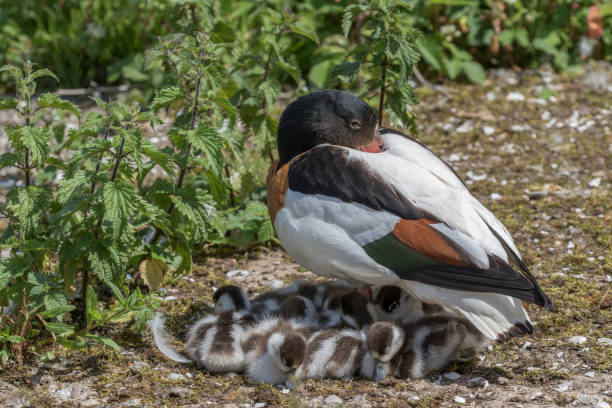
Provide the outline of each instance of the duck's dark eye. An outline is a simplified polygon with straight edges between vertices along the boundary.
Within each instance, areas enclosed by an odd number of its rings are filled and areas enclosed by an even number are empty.
[[[396,302],[393,302],[393,303],[389,305],[387,311],[390,313],[394,312],[398,307],[400,305]]]
[[[284,356],[283,358],[282,356],[281,361],[284,365],[288,367],[289,365],[287,360]]]
[[[353,119],[354,120],[351,120],[349,124],[351,128],[355,130],[359,130],[361,127],[361,122],[357,120]]]

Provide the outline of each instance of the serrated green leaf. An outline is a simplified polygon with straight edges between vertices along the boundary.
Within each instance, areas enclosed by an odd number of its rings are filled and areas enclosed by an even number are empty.
[[[17,188],[11,191],[7,196],[6,208],[11,211],[18,221],[18,227],[22,240],[29,239],[43,219],[44,214],[48,208],[49,197],[50,193],[47,188],[36,186],[28,186],[30,187]]]
[[[20,128],[20,141],[25,147],[29,148],[32,160],[36,162],[37,167],[41,167],[45,164],[49,151],[49,140],[53,137],[51,130],[47,128],[42,128],[34,126],[25,126]]]
[[[357,61],[352,62],[344,62],[340,64],[335,66],[332,70],[332,76],[338,77],[341,81],[346,82],[351,82],[355,77],[360,68],[361,64]]]
[[[51,93],[43,93],[38,98],[38,102],[39,106],[44,108],[46,107],[60,109],[68,111],[75,114],[79,119],[82,111],[75,105],[68,101],[61,99],[58,95]]]
[[[183,89],[175,86],[164,89],[158,92],[154,98],[151,104],[151,109],[156,112],[163,107],[167,106],[172,103],[179,100],[185,96]]]
[[[212,101],[218,106],[226,112],[232,122],[236,120],[238,112],[236,108],[232,105],[229,99],[223,97],[217,96],[211,98]]]
[[[299,68],[293,65],[286,62],[280,61],[276,61],[275,64],[278,67],[289,75],[290,75],[293,80],[297,83],[299,83],[301,73],[300,72]]]
[[[10,152],[0,155],[0,169],[4,168],[5,167],[11,167],[15,165],[18,161],[18,157],[14,154]]]
[[[48,294],[43,297],[43,302],[47,310],[51,310],[59,307],[66,306],[68,302],[66,297],[63,293],[57,292],[52,293]]]
[[[87,258],[89,261],[92,269],[101,280],[108,284],[110,284],[116,277],[121,275],[125,269],[125,265],[119,256],[116,249],[108,243],[99,240],[93,242],[87,253]]]
[[[150,158],[153,162],[161,167],[165,171],[168,176],[174,176],[175,172],[175,168],[174,163],[171,156],[157,149],[150,141],[146,140],[142,140],[142,150],[144,154]]]
[[[305,23],[301,21],[296,21],[291,27],[291,31],[302,36],[306,37],[314,42],[318,45],[319,43],[319,39],[315,29],[309,26]]]
[[[17,107],[18,101],[16,98],[10,97],[6,97],[8,98],[0,98],[0,110],[10,109],[14,109]]]
[[[77,188],[82,186],[90,181],[87,175],[84,171],[78,170],[73,176],[73,177],[68,179],[64,178],[60,181],[58,191],[58,199],[60,203],[64,204],[70,198]]]
[[[11,257],[0,262],[0,290],[4,289],[8,284],[12,278],[18,278],[31,269],[31,262],[25,256],[21,255],[15,255]]]
[[[187,134],[187,138],[194,148],[202,151],[205,155],[207,166],[217,174],[221,174],[224,165],[223,148],[223,141],[215,128],[203,121],[194,131],[189,131]]]
[[[48,76],[53,78],[57,81],[59,82],[59,78],[50,70],[46,68],[43,68],[32,73],[31,77],[32,79],[36,79],[44,76]]]
[[[120,289],[113,283],[110,281],[105,281],[106,285],[109,286],[109,287],[119,302],[123,305],[125,304],[125,298],[122,293]]]
[[[17,335],[11,335],[4,337],[0,337],[0,341],[3,342],[18,343],[26,341],[24,340],[26,339],[22,337]]]
[[[108,181],[102,186],[102,190],[105,210],[104,219],[110,221],[112,225],[113,231],[112,236],[115,241],[119,236],[127,224],[135,209],[135,203],[138,198],[138,194],[132,185],[122,180],[115,180],[114,182]]]
[[[111,339],[103,336],[90,334],[87,334],[81,337],[95,342],[101,344],[105,345],[109,347],[118,352],[121,352],[121,348]]]
[[[191,271],[192,261],[191,253],[188,246],[184,242],[180,241],[175,241],[173,244],[173,248],[176,253],[181,257],[181,262],[179,266],[176,271],[177,274],[187,273]]]

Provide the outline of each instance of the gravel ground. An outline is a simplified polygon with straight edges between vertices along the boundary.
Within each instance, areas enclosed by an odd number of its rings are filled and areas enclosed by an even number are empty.
[[[417,381],[386,380],[379,383],[364,381],[307,380],[291,391],[252,383],[240,376],[218,376],[167,360],[152,346],[150,333],[134,333],[130,327],[113,327],[104,332],[115,337],[124,350],[121,354],[95,347],[86,352],[65,352],[58,350],[55,362],[40,364],[35,362],[0,372],[0,406],[167,406],[236,407],[293,406],[424,407],[428,406],[539,407],[562,406],[609,407],[612,402],[612,297],[609,293],[612,279],[610,169],[612,165],[612,66],[601,63],[587,66],[582,74],[570,77],[558,76],[546,69],[535,72],[492,71],[484,86],[447,84],[454,99],[448,100],[426,89],[420,89],[421,103],[416,109],[420,121],[418,138],[449,162],[465,180],[472,192],[506,224],[531,269],[558,308],[554,313],[527,306],[536,324],[536,335],[495,346],[472,362],[454,365]],[[293,263],[281,249],[263,248],[226,257],[207,256],[198,263],[191,274],[168,286],[164,306],[170,331],[180,340],[193,320],[208,307],[214,287],[233,282],[243,286],[252,295],[299,278],[317,278]],[[228,273],[239,269],[249,273]]]

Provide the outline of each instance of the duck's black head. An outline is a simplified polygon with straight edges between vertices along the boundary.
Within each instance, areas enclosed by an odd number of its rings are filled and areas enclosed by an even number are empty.
[[[303,96],[294,101],[286,108],[281,117],[278,129],[277,142],[281,163],[286,163],[296,156],[320,144],[330,144],[356,148],[368,147],[375,142],[377,135],[377,116],[375,111],[365,102],[349,93],[336,90],[325,90]]]

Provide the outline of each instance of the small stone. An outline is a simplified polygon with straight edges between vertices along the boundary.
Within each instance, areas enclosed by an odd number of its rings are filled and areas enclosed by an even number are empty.
[[[600,186],[601,182],[601,177],[596,177],[589,181],[588,186],[594,188],[596,188]]]
[[[236,270],[232,270],[226,273],[226,276],[230,278],[234,277],[239,278],[244,278],[248,276],[249,274],[250,273],[246,270],[238,269],[234,269]]]
[[[575,246],[575,244],[571,241],[570,240],[567,244],[567,249],[573,249]]]
[[[526,341],[524,345],[521,348],[521,350],[524,350],[528,348],[532,345],[532,343],[528,341]]]
[[[502,195],[501,195],[497,193],[491,193],[490,198],[492,199],[490,200],[498,201],[502,199]]]
[[[485,96],[486,96],[487,101],[494,101],[496,98],[496,94],[494,92],[490,91],[488,92],[487,92]]]
[[[262,408],[266,407],[266,403],[260,402],[261,403],[256,403],[254,404],[254,408]]]
[[[483,132],[486,136],[489,136],[495,133],[496,130],[495,127],[485,125],[481,128]]]
[[[456,129],[457,134],[458,133],[468,133],[472,131],[474,127],[474,123],[472,120],[468,120],[464,122]]]
[[[122,406],[136,407],[140,407],[144,404],[142,404],[142,399],[140,398],[135,398],[128,400],[120,404]]]
[[[610,408],[610,406],[607,402],[603,401],[598,401],[596,405],[595,404],[595,408]]]
[[[460,378],[462,376],[456,372],[452,371],[454,372],[448,372],[443,374],[443,377],[449,380],[456,380]]]
[[[453,161],[454,162],[462,160],[460,155],[456,153],[452,153],[449,157],[449,161]]]
[[[163,301],[169,302],[167,301],[173,301],[179,299],[176,296],[172,295],[166,297],[165,298],[164,296]]]
[[[594,378],[595,374],[595,372],[591,371],[587,372],[584,375],[591,378]]]
[[[190,393],[191,392],[187,389],[182,387],[175,387],[174,389],[173,387],[169,393],[169,397],[174,398],[186,398]]]
[[[597,339],[597,343],[607,345],[612,345],[612,339],[605,337],[601,337]]]
[[[530,199],[537,199],[542,198],[548,196],[548,192],[544,190],[535,191],[531,191],[527,190],[527,195],[528,195]]]
[[[275,279],[268,282],[267,286],[273,289],[279,289],[283,287],[284,286],[284,282],[281,280]]]
[[[473,388],[476,387],[483,387],[483,389],[486,389],[488,385],[489,384],[487,380],[482,377],[475,377],[470,379],[467,383],[467,387]]]
[[[587,338],[583,336],[574,336],[568,339],[568,341],[569,343],[579,345],[585,343],[587,340]]]
[[[186,380],[186,378],[183,374],[177,373],[171,373],[168,377],[169,380],[174,381],[182,380]]]
[[[336,395],[332,394],[325,398],[324,403],[329,405],[338,404],[342,404],[343,402],[343,400],[339,397]]]
[[[287,394],[291,391],[290,390],[289,388],[285,388],[281,390],[281,393],[286,394]]]
[[[525,99],[524,95],[523,95],[519,92],[509,92],[506,99],[509,101],[517,102],[520,101],[524,101]]]
[[[466,402],[465,398],[464,398],[460,396],[455,396],[454,399],[454,401],[460,404],[464,404]]]
[[[564,392],[569,390],[571,383],[572,382],[566,381],[558,385],[555,389],[560,392]]]

